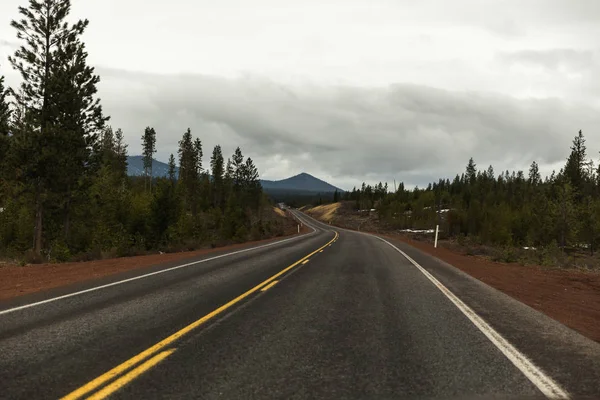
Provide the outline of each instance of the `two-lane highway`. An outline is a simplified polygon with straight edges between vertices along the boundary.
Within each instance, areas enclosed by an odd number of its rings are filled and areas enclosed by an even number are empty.
[[[542,315],[440,262],[400,243],[324,225],[298,214],[315,232],[269,245],[155,268],[129,276],[121,276],[56,293],[35,295],[0,305],[0,397],[5,398],[237,398],[425,398],[503,397],[564,398],[575,395],[600,396],[600,346]]]

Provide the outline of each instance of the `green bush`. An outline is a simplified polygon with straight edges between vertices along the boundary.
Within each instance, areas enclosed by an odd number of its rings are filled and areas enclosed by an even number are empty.
[[[234,240],[238,242],[242,242],[247,240],[249,235],[248,230],[245,225],[241,225],[237,230],[234,236]]]
[[[48,251],[48,259],[52,262],[65,262],[70,260],[72,255],[69,248],[65,242],[60,239],[55,239],[52,243]]]

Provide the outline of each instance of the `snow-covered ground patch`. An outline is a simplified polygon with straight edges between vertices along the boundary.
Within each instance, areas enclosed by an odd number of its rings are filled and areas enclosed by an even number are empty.
[[[433,229],[422,230],[408,229],[403,229],[399,231],[401,232],[412,233],[427,233],[427,234],[431,233],[435,233],[435,230]]]

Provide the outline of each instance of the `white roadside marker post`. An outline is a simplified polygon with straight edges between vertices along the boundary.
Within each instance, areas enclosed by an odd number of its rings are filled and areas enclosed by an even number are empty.
[[[435,236],[434,244],[434,248],[437,248],[438,237],[439,225],[436,225]]]

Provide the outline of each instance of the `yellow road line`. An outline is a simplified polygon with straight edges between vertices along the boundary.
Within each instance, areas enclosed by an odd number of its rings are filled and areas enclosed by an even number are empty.
[[[263,287],[261,290],[263,292],[269,289],[274,286],[274,285],[278,283],[278,281],[276,280],[274,281],[273,281],[269,284]]]
[[[323,251],[324,250],[320,250],[319,253],[322,253]]]
[[[308,264],[307,263],[311,260],[307,259],[306,260],[302,262],[302,265]]]
[[[242,294],[208,314],[140,353],[105,373],[65,396],[60,400],[74,400],[78,399],[116,377],[140,362],[161,350],[200,326],[257,291],[262,287],[273,281],[316,253],[332,243],[339,235],[336,231],[333,239],[323,246],[297,261],[246,292]]]
[[[123,376],[104,388],[86,399],[90,400],[102,400],[109,396],[142,374],[162,361],[167,357],[173,353],[176,349],[170,349],[162,352],[156,355]]]

